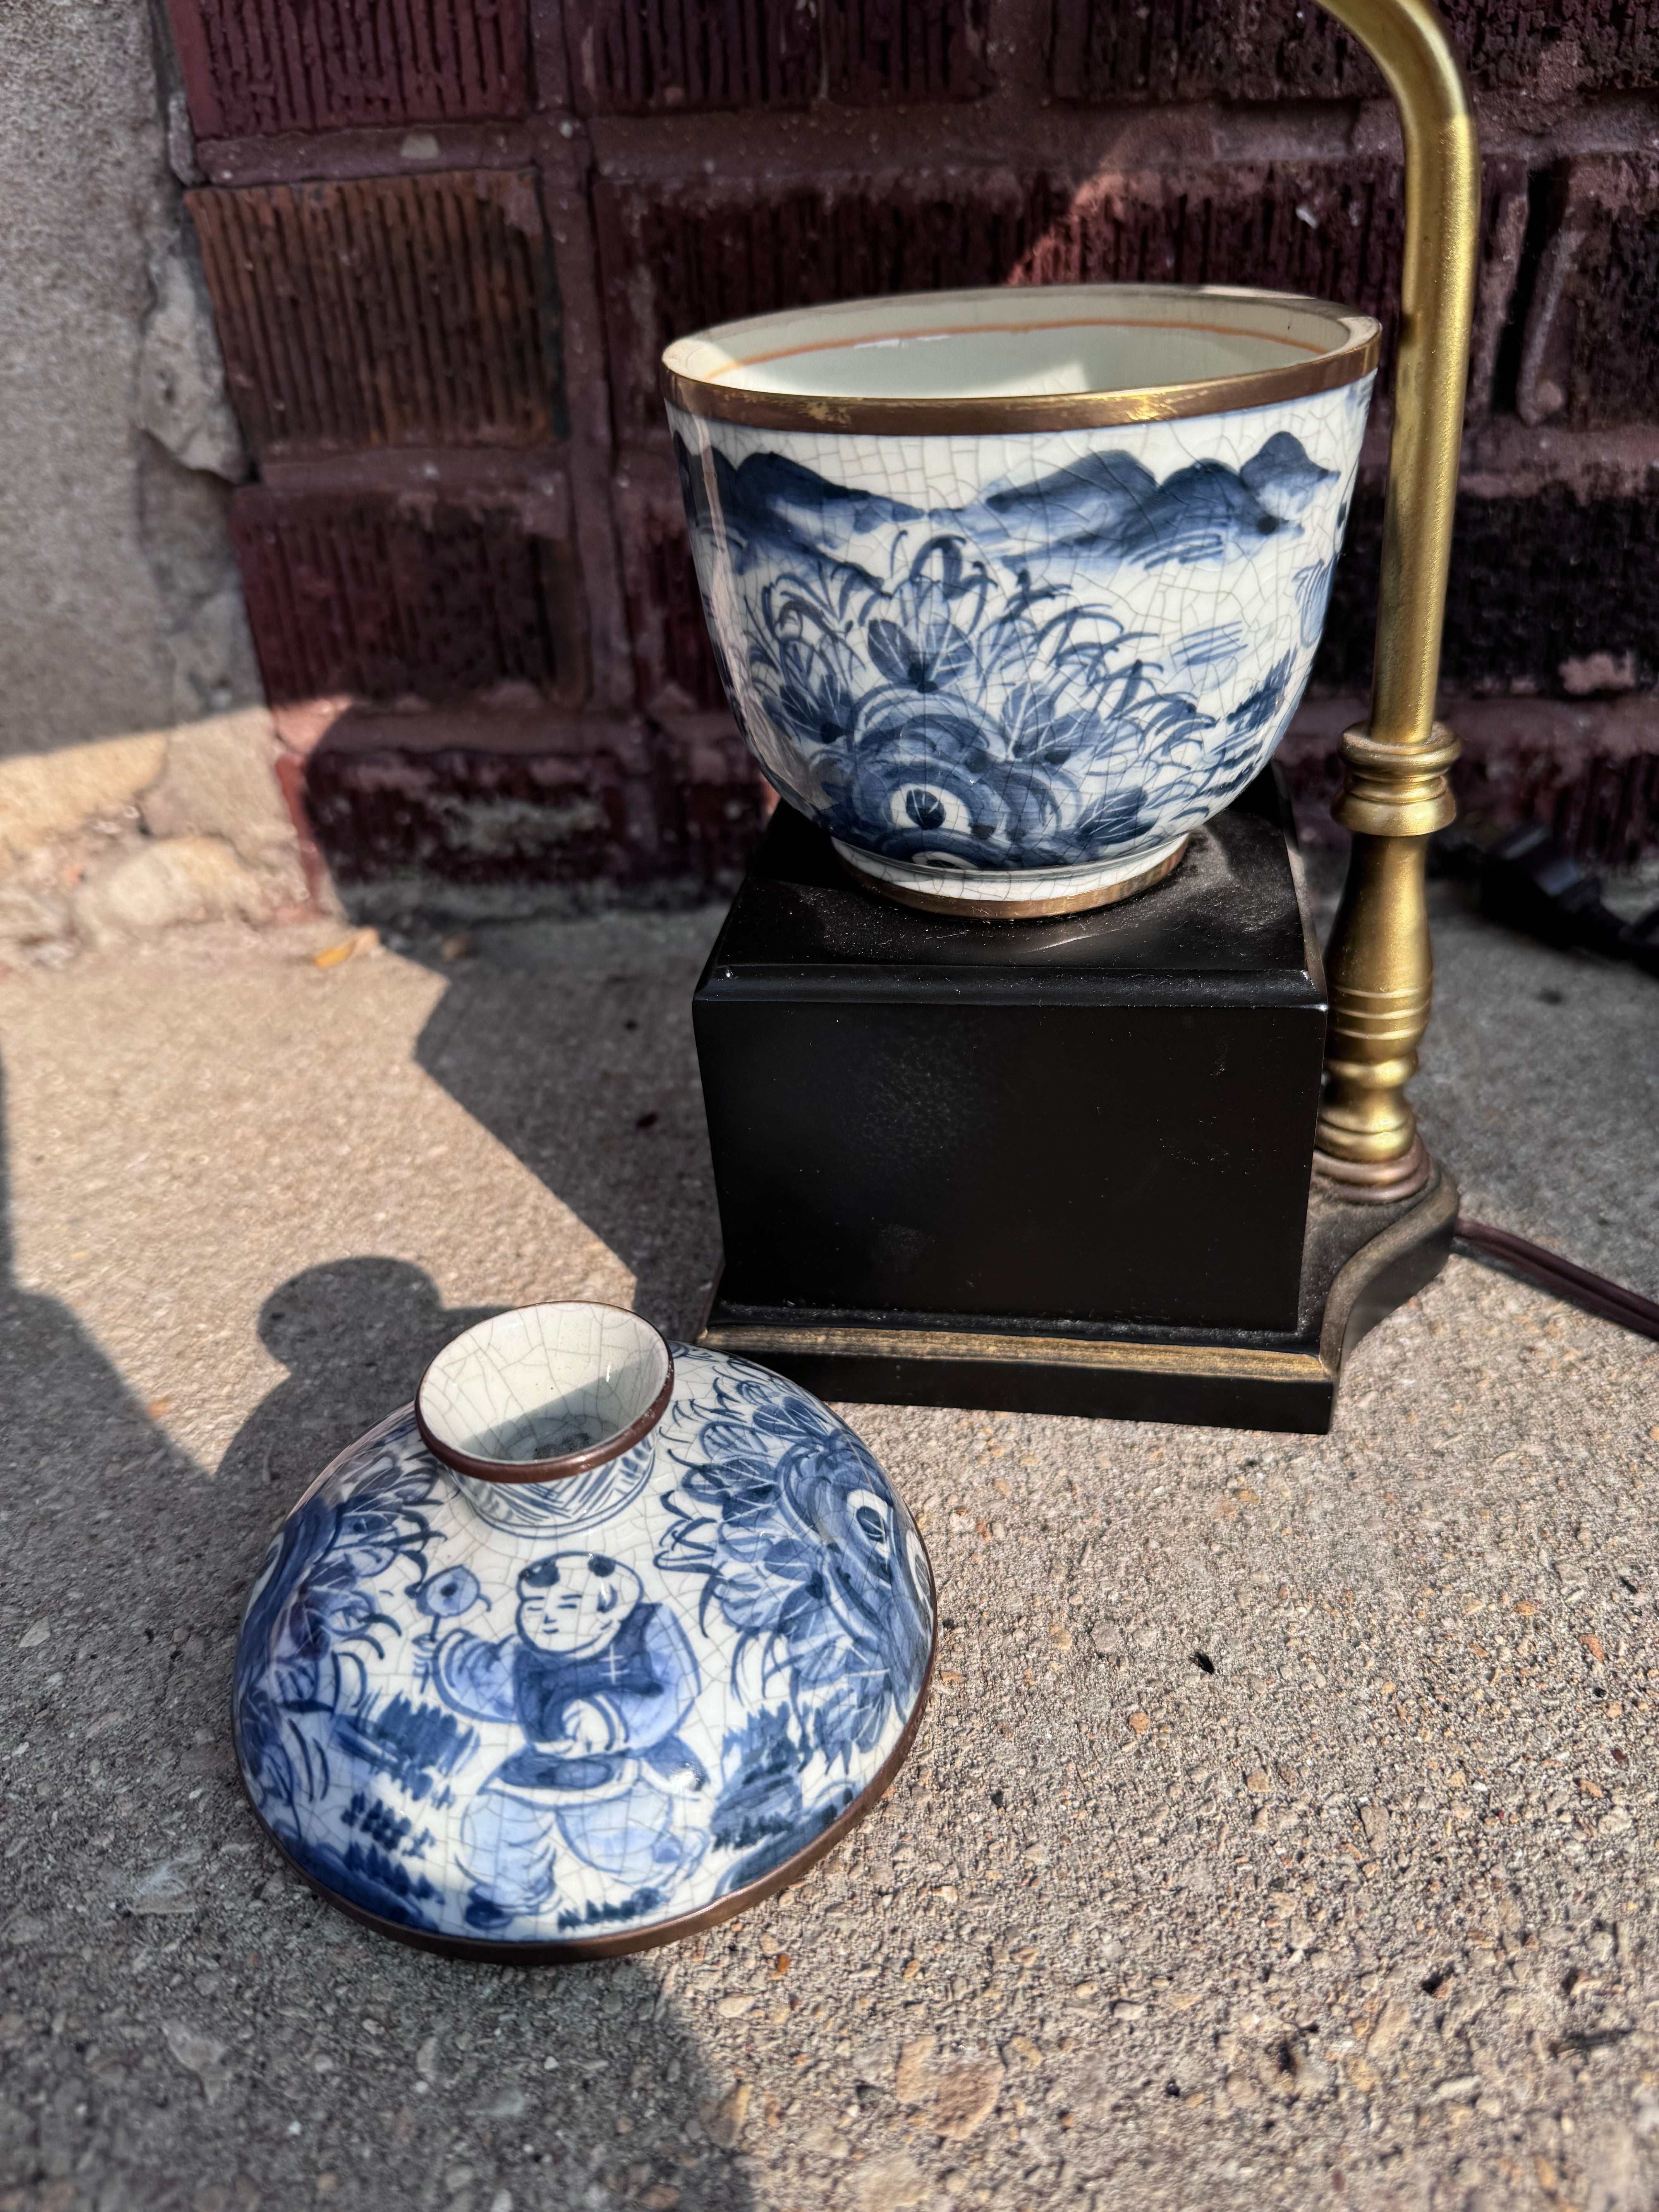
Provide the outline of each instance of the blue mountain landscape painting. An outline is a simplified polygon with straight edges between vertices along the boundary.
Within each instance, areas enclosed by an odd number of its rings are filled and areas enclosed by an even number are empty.
[[[716,443],[699,452],[677,434],[677,457],[709,625],[736,715],[770,779],[799,809],[848,844],[890,857],[981,871],[1066,866],[1163,850],[1220,808],[1255,775],[1281,735],[1306,684],[1347,510],[1341,471],[1313,460],[1298,436],[1278,428],[1239,465],[1200,456],[1160,477],[1121,447],[1086,449],[1024,482],[997,481],[961,504],[925,506],[832,480],[788,453],[762,447],[735,460]]]

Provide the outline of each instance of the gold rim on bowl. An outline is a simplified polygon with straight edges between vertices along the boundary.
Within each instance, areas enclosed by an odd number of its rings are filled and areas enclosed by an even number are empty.
[[[662,356],[661,381],[665,400],[695,416],[764,428],[913,434],[989,434],[1120,426],[1236,411],[1322,392],[1357,381],[1376,368],[1382,331],[1374,319],[1323,301],[1243,287],[1103,285],[988,288],[842,302],[832,307],[788,310],[711,327],[671,343]],[[883,339],[1082,327],[1184,331],[1245,337],[1283,348],[1284,360],[1221,376],[1115,390],[986,396],[859,396],[753,389],[729,380],[734,374],[797,353],[830,352],[874,342],[859,311],[878,310],[884,323],[903,309],[909,325],[881,331]],[[948,315],[1000,299],[1053,312],[1020,314],[1006,322],[950,323]],[[809,315],[830,326],[829,334],[791,345],[767,344]],[[1323,319],[1331,327],[1328,343],[1291,333],[1292,321]],[[835,320],[845,316],[852,325],[846,336],[833,335]]]

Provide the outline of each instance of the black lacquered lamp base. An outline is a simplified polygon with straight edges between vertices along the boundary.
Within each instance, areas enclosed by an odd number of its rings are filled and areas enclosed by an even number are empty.
[[[1427,1188],[1391,1209],[1334,1200],[1316,1188],[1310,1206],[1302,1324],[1291,1334],[1199,1332],[1071,1322],[1011,1325],[1006,1317],[875,1314],[740,1307],[716,1295],[701,1341],[759,1361],[830,1400],[1065,1414],[1313,1433],[1330,1430],[1344,1360],[1370,1328],[1437,1275],[1448,1257],[1459,1203],[1455,1183],[1437,1164]]]
[[[757,1359],[832,1399],[1127,1418],[1319,1432],[1330,1426],[1343,1358],[1368,1328],[1437,1273],[1449,1249],[1458,1196],[1444,1170],[1395,1203],[1357,1202],[1312,1170],[1328,1002],[1282,793],[1269,772],[1203,830],[1170,881],[1120,906],[1046,921],[949,920],[877,901],[850,883],[825,836],[781,807],[729,915],[693,1001],[726,1258],[702,1340]]]

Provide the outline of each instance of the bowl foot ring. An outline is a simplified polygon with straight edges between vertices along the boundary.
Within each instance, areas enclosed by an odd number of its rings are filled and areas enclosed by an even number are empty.
[[[1185,837],[1145,869],[1132,875],[1052,896],[1023,898],[1016,895],[981,899],[953,891],[932,891],[909,882],[901,883],[862,866],[837,839],[833,848],[842,868],[862,889],[876,896],[918,910],[952,918],[993,921],[1039,920],[1091,911],[1124,902],[1165,881],[1180,864],[1191,841]],[[1012,872],[1000,879],[1006,883],[1014,879]],[[966,874],[953,880],[972,881]]]

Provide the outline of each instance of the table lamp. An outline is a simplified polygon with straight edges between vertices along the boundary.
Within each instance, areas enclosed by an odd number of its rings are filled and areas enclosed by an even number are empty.
[[[1328,303],[1223,287],[1024,287],[843,303],[729,324],[669,347],[663,375],[707,617],[734,713],[781,799],[697,986],[693,1008],[726,1252],[702,1337],[834,1397],[1323,1431],[1353,1343],[1444,1264],[1458,1206],[1452,1178],[1425,1151],[1406,1092],[1431,1004],[1426,840],[1451,820],[1455,739],[1434,713],[1468,351],[1479,216],[1479,150],[1467,89],[1437,14],[1422,0],[1325,0],[1382,69],[1404,128],[1406,234],[1371,714],[1345,736],[1337,818],[1352,836],[1345,894],[1322,958],[1282,790],[1268,762],[1308,680],[1352,495],[1381,334],[1369,318]]]

